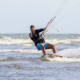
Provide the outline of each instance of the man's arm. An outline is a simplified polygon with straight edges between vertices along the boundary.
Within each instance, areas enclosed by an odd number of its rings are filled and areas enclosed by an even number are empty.
[[[44,29],[44,32],[47,28],[46,26]]]
[[[35,31],[40,32],[47,30],[46,29],[48,28],[44,27],[46,28],[38,29]]]
[[[40,29],[35,30],[38,32],[38,33],[44,31],[44,29],[42,28]]]

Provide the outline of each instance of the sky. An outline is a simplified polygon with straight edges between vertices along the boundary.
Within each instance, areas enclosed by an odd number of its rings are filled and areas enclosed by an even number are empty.
[[[45,28],[47,24],[50,20],[50,19],[55,17],[55,14],[56,12],[60,7],[64,0],[0,0],[0,33],[30,33],[30,27],[31,25],[35,25],[36,29]],[[54,34],[54,33],[58,34],[65,33],[80,33],[80,0],[68,0],[68,1],[65,5],[61,10],[59,14],[57,15],[55,19],[52,23],[51,25],[55,27],[55,28],[59,30],[59,32],[57,32],[54,28],[49,26],[48,28],[48,32],[46,33]]]

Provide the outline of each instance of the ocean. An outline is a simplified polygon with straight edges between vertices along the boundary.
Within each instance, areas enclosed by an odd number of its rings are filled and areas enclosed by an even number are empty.
[[[80,34],[47,34],[44,36],[46,43],[49,43],[55,45],[56,49],[57,49],[57,53],[55,54],[63,56],[63,58],[58,58],[60,57],[54,58],[49,58],[43,59],[40,57],[44,54],[40,51],[38,51],[34,44],[30,39],[28,34],[0,34],[0,80],[71,80],[80,80]],[[53,53],[52,50],[46,50],[46,52],[51,54]]]

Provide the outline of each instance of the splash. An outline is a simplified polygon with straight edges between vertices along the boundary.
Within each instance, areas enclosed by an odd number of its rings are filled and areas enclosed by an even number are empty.
[[[80,58],[73,58],[75,57],[71,58],[64,57],[62,58],[57,57],[55,58],[46,58],[46,60],[53,62],[80,62]]]

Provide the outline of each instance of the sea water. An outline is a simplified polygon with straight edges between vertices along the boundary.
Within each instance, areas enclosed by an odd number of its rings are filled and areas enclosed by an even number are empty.
[[[55,54],[63,56],[63,58],[51,58],[41,59],[42,53],[42,51],[38,51],[34,44],[30,39],[28,35],[29,34],[0,34],[0,80],[71,80],[80,80],[80,34],[48,34],[44,36],[46,42],[51,44],[55,45],[56,49],[57,49],[57,53]],[[53,53],[51,49],[50,50],[46,50],[46,52],[51,54]]]

